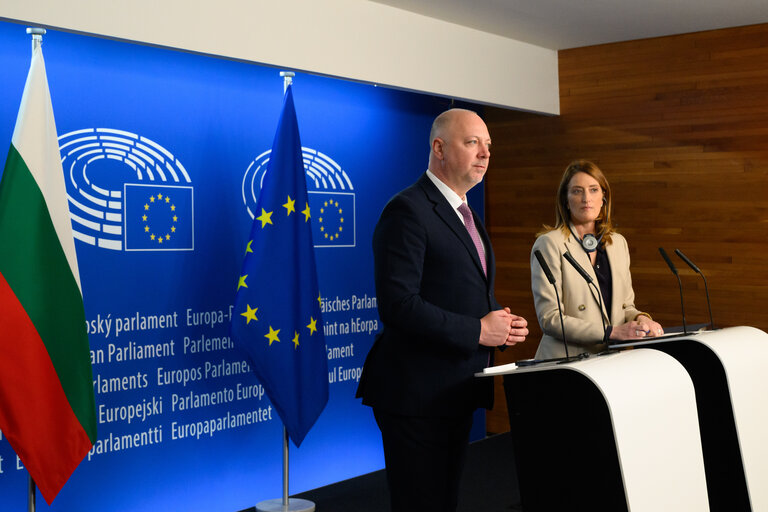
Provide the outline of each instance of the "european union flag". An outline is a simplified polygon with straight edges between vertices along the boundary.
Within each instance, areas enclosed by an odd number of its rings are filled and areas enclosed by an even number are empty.
[[[289,436],[298,447],[328,402],[328,370],[320,307],[320,298],[312,238],[312,221],[317,212],[310,210],[298,128],[291,87],[286,92],[270,159],[256,207],[255,216],[238,285],[232,324],[232,337],[247,353],[252,367],[284,424]]]
[[[125,250],[149,250],[153,251],[166,250],[194,250],[193,193],[192,187],[148,184],[124,184],[124,204]]]
[[[345,192],[313,191],[309,193],[310,206],[316,217],[313,221],[313,237],[316,247],[355,247],[355,193]]]

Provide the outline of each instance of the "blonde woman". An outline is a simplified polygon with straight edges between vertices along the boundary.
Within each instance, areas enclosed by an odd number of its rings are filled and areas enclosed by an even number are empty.
[[[531,278],[536,312],[543,335],[536,354],[536,360],[566,357],[556,295],[534,255],[535,251],[540,251],[556,279],[557,294],[560,298],[569,356],[574,356],[584,352],[595,353],[605,349],[608,340],[627,340],[662,335],[664,330],[649,314],[636,309],[631,279],[629,254],[626,238],[614,231],[611,221],[611,190],[606,178],[596,164],[585,160],[577,160],[568,165],[558,188],[555,227],[545,226],[545,230],[539,234],[531,252]],[[567,252],[591,277],[597,287],[590,286],[571,264],[564,258]]]

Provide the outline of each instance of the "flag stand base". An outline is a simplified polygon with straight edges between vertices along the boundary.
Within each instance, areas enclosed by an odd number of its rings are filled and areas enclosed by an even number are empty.
[[[281,512],[285,511],[296,512],[315,512],[315,504],[311,501],[294,498],[290,498],[288,501],[288,506],[284,507],[282,499],[265,500],[257,504],[255,508],[257,512]]]
[[[289,498],[289,488],[288,484],[289,470],[289,437],[287,429],[283,425],[283,498],[267,500],[258,503],[255,508],[256,512],[315,512],[315,505],[312,501],[296,498]]]

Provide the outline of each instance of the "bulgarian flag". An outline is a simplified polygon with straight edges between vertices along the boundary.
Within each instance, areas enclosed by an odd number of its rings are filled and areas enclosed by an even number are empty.
[[[34,51],[8,156],[0,182],[0,428],[49,505],[96,441],[95,406],[90,358],[81,288],[54,119],[42,52],[39,45]]]

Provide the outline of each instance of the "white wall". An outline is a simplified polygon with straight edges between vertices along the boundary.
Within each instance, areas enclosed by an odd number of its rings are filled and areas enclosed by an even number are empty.
[[[30,24],[220,56],[296,70],[349,79],[505,107],[554,114],[559,114],[557,52],[408,12],[365,0],[2,0],[0,17]]]

